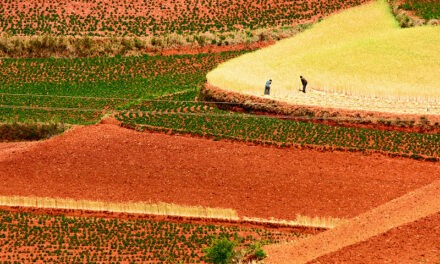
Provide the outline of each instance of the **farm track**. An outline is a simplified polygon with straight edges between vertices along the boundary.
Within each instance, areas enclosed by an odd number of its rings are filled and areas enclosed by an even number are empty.
[[[355,263],[356,259],[366,263],[388,262],[411,263],[434,263],[439,260],[438,255],[439,229],[434,223],[438,223],[440,208],[440,179],[430,184],[411,192],[360,215],[332,229],[305,240],[294,243],[267,247],[269,254],[274,257],[268,259],[267,263],[308,263],[314,259],[313,263],[344,262],[344,259]],[[427,240],[426,245],[421,246],[420,241]],[[433,239],[424,238],[421,234],[426,234]],[[406,230],[409,236],[403,236]],[[395,255],[389,255],[385,253],[392,253]],[[372,246],[376,251],[367,246]],[[401,226],[400,230],[395,229]],[[379,248],[382,244],[384,248]]]
[[[297,214],[312,216],[348,218],[355,216],[439,179],[439,175],[432,172],[439,170],[439,164],[422,162],[403,158],[391,158],[376,154],[366,155],[361,153],[327,152],[270,147],[234,142],[209,140],[197,138],[151,133],[140,133],[108,124],[102,124],[83,127],[78,127],[61,135],[45,141],[28,143],[29,147],[21,148],[19,143],[0,143],[0,195],[11,195],[68,198],[121,202],[130,201],[164,202],[177,204],[235,209],[240,216],[294,220]]]
[[[411,223],[394,228],[386,232],[371,238],[365,241],[354,244],[336,252],[328,254],[311,262],[316,263],[350,262],[361,262],[367,259],[372,263],[378,263],[386,261],[393,263],[436,263],[440,262],[440,212],[436,213]]]

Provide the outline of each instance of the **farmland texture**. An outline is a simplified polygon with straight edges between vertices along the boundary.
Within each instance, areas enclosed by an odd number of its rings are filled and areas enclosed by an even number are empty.
[[[361,4],[368,1],[362,0],[351,0],[347,1],[333,0],[319,1],[315,0],[301,1],[296,0],[290,1],[271,0],[251,1],[238,0],[218,1],[209,0],[205,1],[192,0],[188,1],[155,1],[147,0],[125,1],[105,0],[77,1],[57,0],[59,1],[0,0],[0,31],[14,35],[39,35],[46,34],[84,36],[143,36],[176,33],[219,32],[293,25],[312,21],[341,9]]]
[[[36,122],[78,124],[89,124],[98,122],[104,115],[113,114],[127,126],[135,128],[186,133],[204,136],[283,146],[297,145],[304,146],[313,146],[326,149],[338,149],[358,151],[364,150],[419,158],[438,159],[440,155],[440,136],[436,134],[406,133],[395,131],[384,131],[361,128],[337,127],[313,123],[293,121],[287,116],[283,119],[235,112],[225,109],[221,106],[234,106],[234,104],[205,102],[198,99],[200,87],[206,82],[205,74],[219,63],[242,54],[245,52],[229,52],[224,53],[193,55],[156,56],[73,59],[2,59],[0,66],[0,102],[1,122],[11,123],[16,122],[32,123]]]
[[[318,90],[333,93],[352,95],[359,95],[369,98],[379,97],[392,98],[396,100],[422,102],[435,99],[437,106],[440,99],[439,85],[440,65],[440,50],[436,45],[440,40],[440,27],[427,26],[405,29],[401,29],[394,18],[386,1],[381,0],[347,10],[326,18],[312,28],[291,38],[283,40],[274,45],[226,62],[208,74],[208,81],[211,85],[221,88],[261,96],[264,84],[268,79],[273,78],[272,88],[282,99],[293,93],[298,93],[300,74],[309,80],[308,90]]]
[[[198,206],[214,208],[229,208],[235,210],[239,217],[255,217],[267,219],[297,220],[297,214],[308,216],[350,218],[425,185],[439,178],[439,163],[421,161],[375,154],[353,153],[338,151],[322,151],[314,149],[281,148],[236,142],[156,133],[141,133],[108,123],[75,128],[49,140],[34,142],[0,143],[0,193],[4,196],[47,197],[81,200],[93,200],[118,203],[133,202],[165,203],[189,206]]]
[[[198,224],[145,219],[132,220],[128,219],[60,216],[12,212],[0,210],[0,261],[5,262],[62,262],[67,263],[90,262],[113,262],[186,263],[202,262],[204,254],[201,249],[208,247],[214,239],[227,238],[235,241],[243,250],[257,242],[263,244],[278,243],[282,241],[292,241],[303,235],[296,233],[278,231],[252,227],[243,227],[230,225]]]
[[[230,52],[226,53],[185,56],[153,56],[75,59],[0,59],[0,96],[1,114],[0,122],[59,122],[75,124],[83,124],[96,123],[106,110],[112,110],[144,100],[149,100],[175,93],[194,93],[205,81],[206,72],[219,63],[242,53],[243,52]]]

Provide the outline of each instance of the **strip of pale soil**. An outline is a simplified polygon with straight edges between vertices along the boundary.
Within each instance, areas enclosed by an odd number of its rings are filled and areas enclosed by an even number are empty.
[[[376,236],[366,241],[349,246],[337,252],[326,255],[315,260],[311,263],[346,263],[350,262],[355,263],[414,263],[440,263],[440,211],[434,214],[409,224],[394,228],[387,232]]]
[[[0,195],[53,197],[120,202],[129,201],[160,202],[209,207],[232,208],[241,216],[295,220],[297,213],[308,216],[328,216],[344,218],[353,217],[427,184],[439,178],[439,164],[400,158],[391,158],[380,155],[365,155],[361,153],[328,152],[259,146],[236,142],[218,141],[180,136],[138,132],[107,124],[76,128],[46,141],[38,142],[24,151],[8,152],[6,148],[0,146]]]
[[[327,254],[341,250],[341,254],[359,253],[352,250],[345,251],[345,247],[364,241],[387,232],[392,229],[418,220],[431,215],[440,213],[440,179],[431,184],[416,190],[360,215],[332,229],[312,237],[308,239],[302,240],[297,243],[272,246],[268,246],[267,250],[270,257],[266,263],[305,263]],[[375,254],[367,247],[364,255],[365,257],[362,262],[369,263],[377,263],[374,259]],[[439,238],[429,242],[425,252],[430,256],[439,246],[429,246],[429,244],[437,242]],[[405,263],[400,256],[389,256],[390,260],[399,260],[400,263]],[[404,246],[396,245],[394,252],[404,249]],[[411,237],[400,237],[399,241],[407,240],[411,239]],[[336,262],[343,262],[343,258],[334,257]],[[417,254],[410,251],[409,255]],[[417,231],[412,235],[419,235]],[[373,246],[380,247],[380,243]],[[384,256],[382,251],[379,255]],[[438,219],[435,215],[433,219]],[[414,251],[419,251],[415,247]],[[351,262],[351,254],[349,257]]]

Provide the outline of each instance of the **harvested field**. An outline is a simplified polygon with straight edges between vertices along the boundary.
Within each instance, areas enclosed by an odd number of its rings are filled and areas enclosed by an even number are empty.
[[[36,142],[22,149],[14,142],[12,152],[2,143],[0,147],[0,192],[2,196],[12,195],[69,198],[120,202],[129,201],[148,201],[235,209],[240,216],[286,219],[294,220],[297,213],[308,216],[329,216],[345,218],[353,217],[438,179],[439,164],[400,158],[391,158],[380,155],[366,155],[361,153],[321,152],[314,150],[257,146],[237,142],[217,141],[188,137],[150,133],[140,133],[109,124],[79,127],[46,141]]]

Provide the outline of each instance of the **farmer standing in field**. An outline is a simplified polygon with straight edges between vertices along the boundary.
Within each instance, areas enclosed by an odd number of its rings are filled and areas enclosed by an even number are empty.
[[[308,83],[306,79],[302,76],[300,76],[301,82],[303,87],[302,91],[304,92],[302,93],[306,93],[306,87]]]
[[[265,86],[264,95],[269,95],[270,93],[270,88],[272,81],[270,78],[266,83]]]

